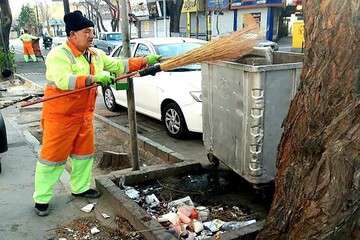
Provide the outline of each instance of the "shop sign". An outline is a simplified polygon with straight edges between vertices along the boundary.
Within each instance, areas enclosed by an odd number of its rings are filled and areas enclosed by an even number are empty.
[[[208,0],[207,2],[207,6],[208,10],[222,10],[229,9],[230,1],[231,0]]]
[[[130,5],[131,13],[138,17],[141,16],[149,16],[149,12],[146,0],[132,0],[128,2],[130,2]]]

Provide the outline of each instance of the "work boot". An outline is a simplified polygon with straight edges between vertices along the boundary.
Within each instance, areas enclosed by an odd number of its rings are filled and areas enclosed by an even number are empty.
[[[37,59],[35,55],[30,55],[31,58],[33,62],[37,62]]]
[[[73,196],[77,197],[92,198],[98,198],[102,195],[98,191],[94,189],[90,189],[82,193],[76,193],[78,194],[72,193]]]
[[[49,213],[49,204],[47,204],[35,203],[35,211],[38,216],[47,216]]]

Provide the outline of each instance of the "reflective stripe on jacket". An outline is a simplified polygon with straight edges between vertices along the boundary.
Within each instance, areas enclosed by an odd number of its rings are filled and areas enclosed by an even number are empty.
[[[105,70],[110,72],[121,73],[127,72],[127,60],[116,59],[108,56],[101,50],[92,48],[88,50],[91,56],[91,65],[88,61],[86,57],[73,46],[69,41],[64,44],[54,48],[50,51],[46,59],[46,74],[47,84],[44,95],[46,97],[57,95],[67,91],[76,89],[83,88],[90,82],[90,76]],[[94,89],[84,91],[49,101],[43,103],[43,117],[45,118],[53,114],[74,115],[82,115],[85,113],[89,113],[94,111],[96,95],[96,89]]]

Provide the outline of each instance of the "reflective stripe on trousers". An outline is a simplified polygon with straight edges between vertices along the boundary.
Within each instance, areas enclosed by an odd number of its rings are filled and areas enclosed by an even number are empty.
[[[52,198],[53,194],[53,190],[56,183],[57,183],[65,168],[65,164],[59,165],[47,165],[41,162],[37,162],[35,176],[35,191],[33,195],[33,198],[36,203],[49,203]],[[81,155],[79,159],[74,158],[70,158],[72,171],[70,180],[71,188],[72,193],[81,193],[86,191],[90,189],[92,177],[92,169],[94,157],[84,158],[86,157]]]

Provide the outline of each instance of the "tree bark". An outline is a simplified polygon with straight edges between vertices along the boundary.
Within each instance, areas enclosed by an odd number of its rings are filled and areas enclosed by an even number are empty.
[[[259,234],[258,239],[360,239],[358,226],[359,222],[360,192],[360,54],[360,0],[326,0],[320,1],[304,0],[303,4],[305,15],[305,38],[306,46],[304,67],[298,92],[291,104],[289,112],[284,124],[284,131],[279,147],[277,166],[278,170],[275,182],[276,188],[273,201],[264,230]]]
[[[171,9],[171,11],[169,11],[170,15],[170,36],[177,35],[180,33],[180,28],[179,30],[181,12],[183,4],[183,0],[169,0],[171,1],[167,1],[167,9]]]
[[[0,2],[0,32],[1,30],[0,37],[3,39],[0,39],[0,47],[4,49],[6,53],[9,49],[9,38],[12,20],[12,16],[10,7],[9,2],[8,0],[3,0],[1,1]]]

